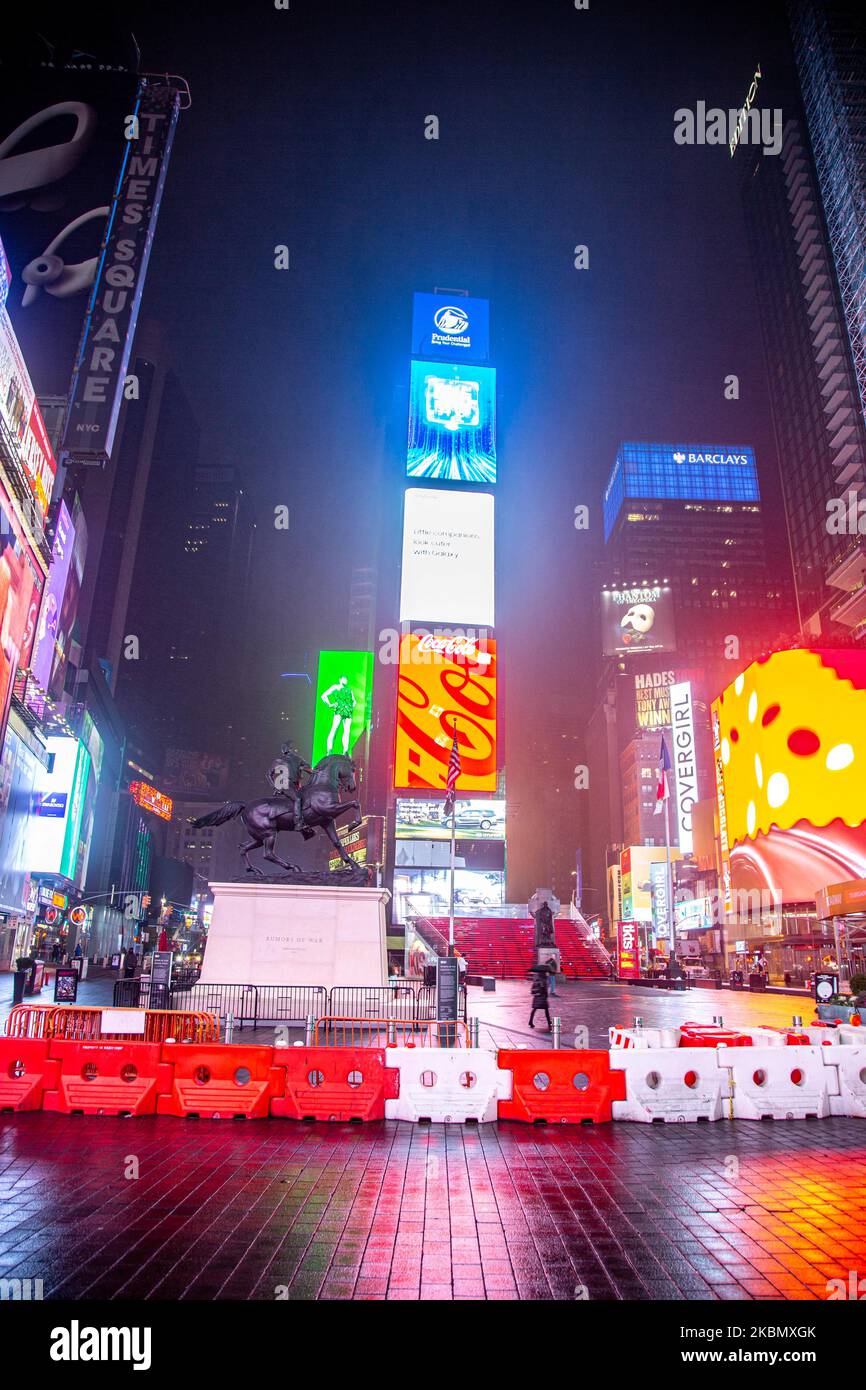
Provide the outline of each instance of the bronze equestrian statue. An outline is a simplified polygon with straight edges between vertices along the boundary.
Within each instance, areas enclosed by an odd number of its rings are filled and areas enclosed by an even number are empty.
[[[293,872],[299,872],[298,867],[277,856],[274,848],[277,834],[282,831],[297,831],[309,838],[320,826],[345,864],[358,868],[357,862],[347,853],[340,839],[334,821],[344,812],[354,810],[356,814],[348,829],[354,829],[362,820],[358,799],[343,799],[344,793],[354,793],[357,789],[355,764],[348,755],[326,755],[311,771],[298,753],[284,746],[282,754],[271,767],[268,776],[278,795],[246,804],[238,801],[226,802],[218,809],[193,821],[194,828],[216,827],[240,816],[251,838],[239,847],[248,872],[264,876],[263,871],[249,861],[249,853],[256,848],[263,848],[263,858]]]

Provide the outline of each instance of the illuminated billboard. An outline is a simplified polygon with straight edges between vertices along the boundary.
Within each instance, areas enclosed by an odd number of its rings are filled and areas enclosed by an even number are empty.
[[[664,846],[640,846],[628,846],[620,853],[620,877],[619,882],[621,919],[649,923],[653,922],[653,865],[659,863],[663,864],[666,874],[666,850]],[[682,858],[682,850],[672,847],[670,853],[671,864]]]
[[[693,849],[692,812],[698,796],[696,769],[696,751],[692,689],[690,682],[681,682],[670,686],[672,758],[674,774],[676,822],[678,844],[683,853],[691,853]]]
[[[67,395],[114,191],[123,159],[128,159],[133,143],[124,138],[126,117],[134,111],[138,81],[135,73],[110,70],[91,62],[21,64],[21,81],[3,83],[0,92],[0,141],[4,154],[0,179],[6,246],[13,271],[7,308],[39,394]]]
[[[90,762],[90,754],[84,744],[76,738],[52,736],[47,739],[47,750],[52,759],[51,770],[39,767],[34,786],[34,812],[28,827],[27,848],[27,863],[31,873],[54,873],[73,879],[76,874],[79,841]]]
[[[760,495],[754,449],[746,445],[680,444],[645,442],[627,442],[620,445],[604,496],[604,533],[607,540],[627,499],[650,501],[683,500],[758,503]]]
[[[47,691],[56,656],[62,606],[75,544],[75,533],[66,503],[61,501],[58,514],[50,568],[42,599],[30,668],[33,678],[43,691]]]
[[[6,718],[18,667],[26,668],[31,656],[45,574],[38,567],[12,503],[0,483],[0,742],[5,728]]]
[[[604,655],[675,651],[675,639],[672,590],[666,584],[622,589],[604,589],[601,596],[602,639]]]
[[[45,518],[54,485],[56,464],[34,388],[7,311],[3,307],[0,311],[0,417],[14,443],[27,485],[28,495],[40,524]]]
[[[494,499],[491,494],[408,488],[405,493],[400,610],[400,622],[431,622],[488,627],[494,626]]]
[[[351,754],[358,741],[369,728],[371,721],[373,670],[373,653],[368,651],[326,651],[319,652],[314,729],[311,761],[313,766],[330,754]]]
[[[428,358],[442,358],[451,362],[473,361],[484,362],[489,358],[489,300],[434,293],[415,293],[413,297],[412,340],[411,352],[413,357]]]
[[[411,478],[487,484],[496,483],[497,473],[495,426],[495,369],[491,367],[473,367],[448,363],[412,361],[410,375],[409,428],[406,473]]]
[[[429,868],[425,869],[394,869],[394,908],[396,921],[419,915],[430,917],[448,913],[450,908],[450,868]],[[504,900],[504,872],[500,870],[484,871],[456,868],[455,873],[455,909],[462,915],[470,915],[474,909],[501,906]]]
[[[396,838],[402,839],[445,840],[450,838],[452,818],[444,816],[444,799],[400,798],[396,802]],[[456,839],[504,840],[505,836],[505,801],[489,799],[455,799],[455,821]]]
[[[129,792],[134,802],[143,809],[150,812],[167,821],[172,819],[173,800],[149,784],[142,781],[132,781],[129,786]]]
[[[866,651],[842,649],[796,649],[777,652],[764,661],[752,663],[712,705],[723,866],[727,864],[726,902],[731,890],[772,889],[779,901],[802,902],[814,899],[816,892],[829,884],[866,875]]]
[[[489,639],[484,650],[473,657],[422,649],[423,635],[414,632],[401,638],[398,682],[394,785],[398,789],[423,788],[444,791],[453,734],[456,725],[461,762],[458,792],[495,792],[497,781],[496,641]]]

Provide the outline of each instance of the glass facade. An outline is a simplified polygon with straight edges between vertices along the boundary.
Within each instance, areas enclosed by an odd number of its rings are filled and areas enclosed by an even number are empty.
[[[604,498],[605,539],[607,540],[627,499],[758,502],[760,495],[754,451],[748,446],[708,444],[677,444],[642,442],[626,442],[620,446]]]

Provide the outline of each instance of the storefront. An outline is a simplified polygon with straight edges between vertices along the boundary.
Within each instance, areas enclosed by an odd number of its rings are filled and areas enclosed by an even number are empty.
[[[866,974],[866,879],[858,879],[828,886],[816,893],[816,913],[824,928],[832,932],[837,956],[843,977],[850,979],[853,975]]]
[[[778,986],[807,987],[815,970],[835,967],[836,957],[832,925],[819,920],[812,904],[797,904],[780,908],[777,913],[727,923],[725,933],[727,971],[739,969],[749,974],[757,958],[763,958],[766,964],[769,983]]]

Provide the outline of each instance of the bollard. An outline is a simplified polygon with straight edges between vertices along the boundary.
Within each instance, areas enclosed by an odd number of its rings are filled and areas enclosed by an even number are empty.
[[[305,1030],[305,1046],[309,1047],[312,1046],[312,1042],[315,1025],[315,1017],[311,1014],[306,1015]]]
[[[480,1047],[480,1019],[476,1016],[470,1020],[470,1045],[475,1048]]]
[[[555,1016],[552,1022],[552,1045],[553,1049],[561,1049],[561,1017]]]
[[[633,1021],[633,1027],[637,1030],[642,1029],[643,1025],[643,1018],[640,1016],[634,1016]]]
[[[387,1044],[390,1046],[396,1046],[396,1022],[389,1019],[387,1029]]]
[[[802,1016],[798,1015],[794,1015],[792,1019],[792,1023],[793,1027],[797,1028],[801,1028],[803,1025],[803,1020]]]
[[[232,1013],[227,1013],[225,1017],[225,1035],[224,1040],[226,1044],[231,1044],[233,1040],[234,1016]]]

